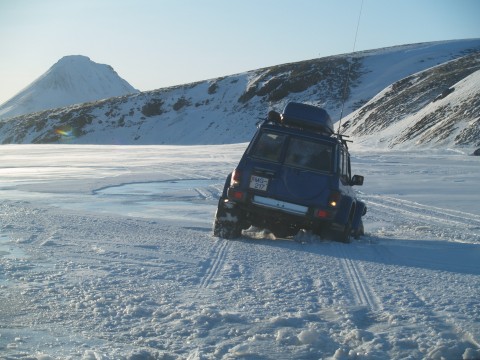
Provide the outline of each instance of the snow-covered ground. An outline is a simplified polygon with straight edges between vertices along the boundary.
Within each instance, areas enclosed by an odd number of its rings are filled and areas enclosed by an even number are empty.
[[[7,359],[309,359],[480,359],[480,201],[479,192],[480,158],[452,151],[380,152],[354,147],[353,172],[365,176],[365,186],[357,188],[369,207],[365,218],[366,236],[350,244],[332,243],[302,232],[293,239],[274,239],[264,232],[246,232],[242,238],[231,242],[212,237],[211,224],[225,176],[233,169],[247,144],[207,146],[123,146],[3,145],[0,150],[0,358]]]

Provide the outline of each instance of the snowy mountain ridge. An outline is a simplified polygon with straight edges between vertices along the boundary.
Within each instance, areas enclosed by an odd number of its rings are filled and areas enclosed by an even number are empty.
[[[11,118],[0,122],[0,143],[53,143],[145,145],[152,144],[190,145],[211,144],[231,144],[249,141],[256,128],[255,124],[272,108],[280,112],[288,101],[297,101],[325,107],[335,121],[343,114],[350,122],[345,131],[355,137],[355,141],[364,136],[375,136],[376,132],[400,124],[390,119],[401,120],[418,112],[433,101],[442,91],[478,71],[478,53],[480,49],[480,39],[471,39],[407,45],[328,57],[275,66],[209,80],[123,96]],[[445,101],[463,102],[466,113],[461,123],[472,124],[466,136],[458,139],[447,134],[455,125],[443,128],[430,136],[444,138],[443,142],[435,141],[423,141],[423,145],[455,147],[461,146],[476,147],[475,135],[479,125],[475,118],[475,112],[467,111],[470,100],[462,98],[468,93],[457,91],[455,96],[448,96]],[[402,94],[411,94],[401,102],[393,102],[381,97],[391,89],[402,90]],[[377,106],[376,119],[370,117],[368,124],[376,122],[371,131],[360,131],[362,121],[358,114],[373,113]],[[422,136],[423,131],[417,131],[405,141],[383,141],[388,145],[414,144],[413,138]],[[422,77],[429,79],[427,88],[418,87],[427,83]],[[457,103],[449,103],[449,107],[457,109]],[[347,88],[344,82],[350,73]],[[385,113],[386,104],[392,105]]]
[[[84,55],[70,55],[62,58],[46,72],[8,101],[0,105],[0,119],[4,119],[49,109],[57,108],[128,94],[139,92],[118,75],[111,66],[94,62]]]
[[[480,53],[471,54],[412,75],[394,83],[386,88],[361,108],[348,115],[344,121],[344,129],[345,133],[356,138],[359,142],[375,148],[392,148],[429,147],[480,146],[480,75]]]

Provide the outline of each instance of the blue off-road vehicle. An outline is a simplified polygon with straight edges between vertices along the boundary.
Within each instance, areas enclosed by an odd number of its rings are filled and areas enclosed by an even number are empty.
[[[266,120],[261,124],[235,170],[227,178],[214,220],[213,235],[228,239],[239,237],[242,231],[252,226],[269,230],[277,237],[293,236],[302,228],[322,237],[328,237],[341,242],[350,242],[351,236],[358,238],[364,232],[362,218],[366,211],[366,204],[358,200],[352,186],[363,184],[363,177],[358,175],[351,176],[350,158],[346,140],[340,135],[334,133],[332,121],[324,109],[306,104],[289,102],[281,114],[271,110]]]

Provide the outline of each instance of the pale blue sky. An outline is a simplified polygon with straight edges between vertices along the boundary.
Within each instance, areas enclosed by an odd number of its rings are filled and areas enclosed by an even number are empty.
[[[111,65],[118,74],[139,90],[148,90],[228,75],[268,66],[351,52],[353,47],[362,0],[0,0],[0,105],[33,81],[62,57],[68,55],[85,55],[95,62]],[[355,51],[420,42],[457,39],[480,38],[480,0],[363,0],[360,22]]]

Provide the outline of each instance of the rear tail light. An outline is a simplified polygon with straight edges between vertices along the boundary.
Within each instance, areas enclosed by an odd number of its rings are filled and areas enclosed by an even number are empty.
[[[237,190],[234,188],[229,188],[228,193],[228,199],[232,201],[245,201],[246,195],[246,193],[242,191]]]
[[[328,205],[331,207],[335,208],[339,206],[341,198],[341,193],[337,191],[333,191],[330,195],[328,199]]]
[[[233,199],[238,200],[243,200],[244,196],[244,193],[240,191],[232,191],[231,196],[232,194]]]
[[[230,185],[230,186],[235,187],[240,185],[241,175],[241,171],[240,171],[237,169],[235,169],[232,174]]]
[[[323,219],[326,218],[328,218],[332,215],[327,210],[319,209],[315,211],[315,217]]]

